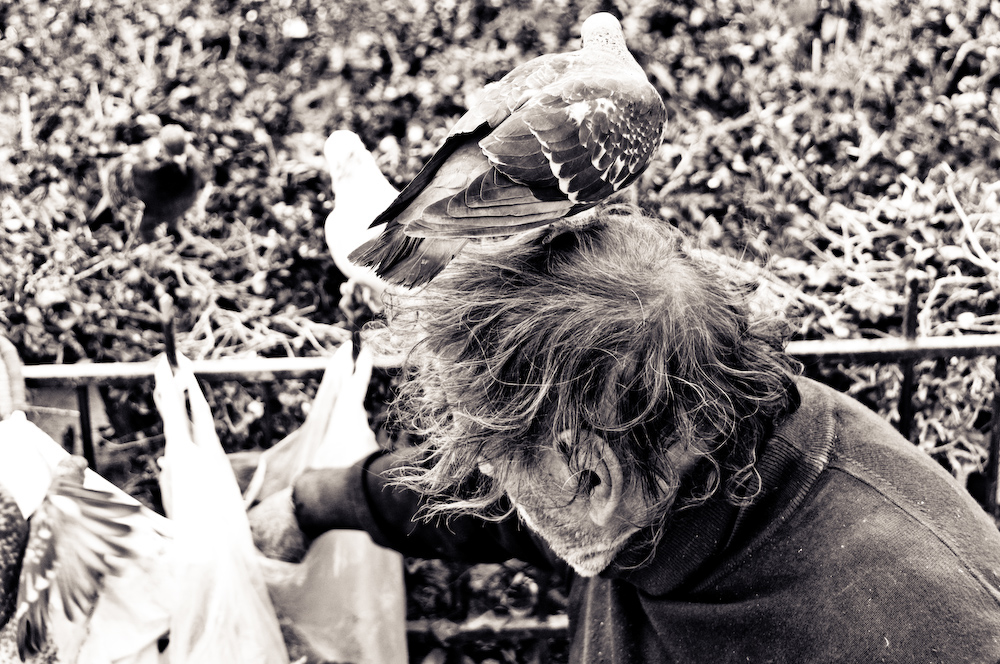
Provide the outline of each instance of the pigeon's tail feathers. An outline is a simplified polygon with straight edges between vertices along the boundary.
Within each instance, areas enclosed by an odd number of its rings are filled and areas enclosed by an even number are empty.
[[[407,208],[425,189],[448,159],[457,151],[470,144],[476,144],[482,138],[489,134],[490,126],[484,122],[471,132],[450,135],[412,180],[402,189],[391,205],[387,208],[370,224],[372,228],[395,219],[401,215]]]
[[[111,164],[107,171],[107,192],[112,206],[119,207],[136,194],[133,176],[134,166],[129,160],[123,159]]]
[[[349,260],[354,263],[374,268],[377,275],[388,282],[410,288],[422,286],[427,283],[443,270],[469,240],[463,239],[436,239],[418,238],[407,236],[400,225],[390,225],[381,235],[363,244],[349,255]]]

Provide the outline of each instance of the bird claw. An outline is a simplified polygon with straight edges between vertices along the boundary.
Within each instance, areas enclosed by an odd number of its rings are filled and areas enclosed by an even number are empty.
[[[540,244],[545,245],[549,244],[559,236],[576,228],[579,228],[583,225],[563,222],[557,222],[545,228],[545,230],[540,239]]]

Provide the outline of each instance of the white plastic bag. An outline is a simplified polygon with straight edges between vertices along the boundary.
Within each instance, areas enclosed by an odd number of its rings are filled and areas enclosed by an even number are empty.
[[[242,498],[231,468],[217,437],[211,412],[190,368],[190,363],[183,358],[175,374],[165,360],[161,358],[155,369],[155,401],[163,419],[165,439],[164,468],[160,479],[166,511],[174,525],[173,559],[175,594],[170,625],[170,662],[174,664],[217,664],[223,662],[251,662],[263,664],[287,664],[289,660],[281,632],[259,565],[260,557],[253,544]]]
[[[289,489],[295,477],[307,468],[320,467],[316,464],[327,437],[337,435],[333,428],[345,424],[334,419],[334,409],[344,388],[355,394],[360,388],[363,401],[371,371],[370,353],[366,351],[359,356],[359,362],[367,362],[367,372],[364,366],[355,367],[349,344],[345,344],[332,356],[303,425],[285,438],[262,453],[256,470],[244,494],[247,507],[262,501],[278,492]],[[356,417],[352,420],[352,432],[358,438],[347,440],[341,453],[348,455],[354,450],[360,451],[360,456],[377,447],[373,434],[364,419],[359,429]],[[351,461],[347,460],[342,465],[349,465]]]
[[[367,533],[356,531],[331,531],[315,540],[301,563],[294,564],[269,560],[265,565],[271,595],[286,630],[303,648],[303,652],[292,651],[293,658],[305,653],[311,659],[363,664],[406,664],[405,597],[401,555],[373,544]],[[257,499],[289,501],[290,486],[296,475],[307,468],[346,467],[378,449],[363,403],[372,371],[372,354],[363,349],[355,363],[347,343],[332,358],[303,427],[267,452],[247,494],[257,486]]]

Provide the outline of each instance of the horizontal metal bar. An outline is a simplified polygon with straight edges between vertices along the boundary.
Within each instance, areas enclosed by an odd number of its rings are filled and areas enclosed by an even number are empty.
[[[487,614],[459,623],[443,619],[422,619],[407,621],[407,632],[411,637],[431,638],[449,645],[482,639],[535,639],[566,638],[568,631],[568,617],[564,614],[557,614],[542,618],[529,617],[521,618],[504,618],[491,614]]]
[[[844,359],[867,363],[874,362],[896,362],[907,359],[922,359],[938,357],[992,355],[1000,353],[1000,335],[968,335],[959,337],[920,337],[913,339],[894,337],[874,339],[816,340],[789,342],[787,349],[789,354],[803,361],[826,359]]]
[[[195,375],[208,382],[235,381],[268,382],[281,379],[322,375],[330,361],[331,357],[294,357],[290,358],[234,358],[214,360],[196,360],[191,362]],[[23,371],[25,382],[30,387],[57,386],[76,386],[86,384],[120,384],[153,378],[156,360],[142,362],[137,362],[25,365]]]
[[[804,361],[822,359],[845,359],[863,362],[892,362],[908,359],[955,356],[1000,355],[1000,335],[968,335],[959,337],[924,337],[911,340],[900,338],[794,341],[788,344],[788,353]],[[329,357],[292,357],[288,358],[234,358],[192,361],[193,372],[206,382],[235,381],[268,382],[273,380],[321,375],[330,361]],[[25,365],[22,372],[28,387],[54,386],[75,386],[85,384],[118,384],[153,378],[155,360],[141,362]],[[375,363],[380,366],[391,366],[391,362]]]

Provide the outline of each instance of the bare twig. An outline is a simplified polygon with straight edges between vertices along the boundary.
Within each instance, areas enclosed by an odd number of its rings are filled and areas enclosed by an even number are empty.
[[[949,183],[946,188],[948,196],[962,223],[969,243],[976,256],[969,255],[968,258],[973,263],[986,270],[995,272],[1000,270],[1000,264],[991,258],[983,248],[975,234],[971,223],[955,193],[953,186]]]
[[[32,137],[32,120],[30,104],[30,99],[27,92],[21,92],[19,96],[20,139],[21,145],[21,149],[27,152],[34,149],[36,145]]]

